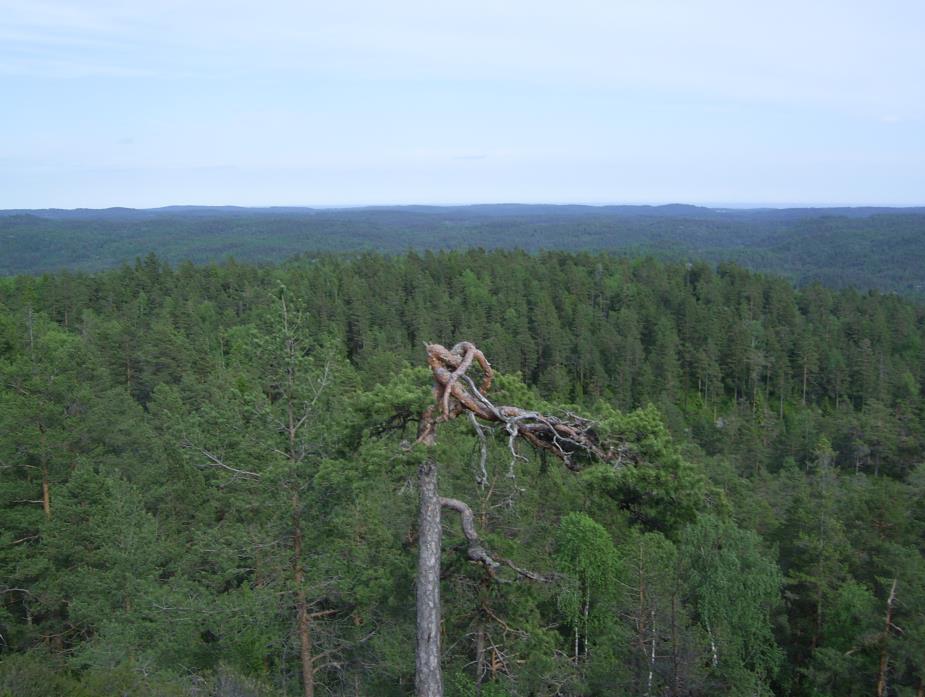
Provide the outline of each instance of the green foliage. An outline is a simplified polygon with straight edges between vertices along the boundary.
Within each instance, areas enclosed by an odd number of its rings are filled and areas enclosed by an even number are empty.
[[[232,257],[254,263],[279,262],[298,254],[379,252],[403,253],[409,250],[483,249],[580,250],[646,254],[672,260],[733,261],[753,269],[785,275],[803,285],[816,282],[838,287],[853,286],[922,296],[924,290],[918,270],[925,264],[920,235],[924,210],[868,209],[716,210],[686,206],[519,206],[413,207],[345,209],[339,210],[282,209],[173,208],[154,210],[0,211],[0,236],[5,242],[0,274],[37,273],[62,269],[97,271],[132,262],[154,281],[161,271],[147,254],[152,249],[171,262],[213,263]],[[459,274],[459,286],[468,304],[489,306],[493,289],[484,275],[474,268]],[[616,286],[620,277],[608,277],[607,282]]]
[[[711,674],[726,694],[770,694],[770,681],[775,675],[782,657],[772,633],[771,614],[778,604],[782,578],[777,566],[762,552],[759,538],[752,532],[740,529],[732,523],[710,516],[704,516],[683,531],[678,549],[681,572],[695,612],[710,648]]]
[[[296,608],[301,590],[311,611],[318,694],[408,695],[413,679],[416,470],[425,453],[414,445],[420,412],[433,401],[432,379],[422,360],[424,341],[475,340],[499,371],[490,395],[494,403],[592,416],[597,434],[617,449],[619,466],[585,462],[578,474],[520,442],[512,454],[506,430],[484,424],[485,447],[465,418],[439,425],[440,492],[469,502],[485,548],[523,568],[555,577],[551,584],[520,580],[505,564],[494,580],[466,556],[466,543],[453,516],[445,516],[443,588],[447,690],[456,694],[541,695],[858,695],[870,693],[885,654],[891,691],[914,694],[925,671],[925,513],[925,310],[896,296],[793,287],[725,263],[717,269],[576,253],[473,252],[296,260],[280,267],[168,265],[153,255],[113,272],[10,278],[0,284],[0,695],[294,695],[301,689]],[[887,598],[896,579],[893,627],[884,631]]]
[[[463,672],[459,672],[449,675],[445,681],[446,697],[511,697],[511,694],[502,683],[494,682],[484,682],[480,684],[475,682]]]
[[[62,670],[55,657],[40,650],[11,656],[0,659],[0,697],[117,697],[148,697],[154,694],[165,697],[191,697],[201,693],[200,686],[178,676],[129,661],[110,668],[92,668],[80,676],[73,676]],[[272,697],[270,692],[255,692],[242,693],[248,697]]]
[[[606,529],[584,513],[572,512],[560,521],[556,536],[556,560],[558,568],[568,577],[558,597],[558,605],[575,632],[583,632],[585,642],[589,641],[593,625],[597,623],[600,604],[605,603],[615,590],[614,585],[619,572],[616,549]],[[592,602],[594,606],[592,619]]]
[[[721,502],[719,494],[696,467],[684,459],[680,450],[674,442],[658,410],[653,405],[625,414],[608,409],[598,428],[605,438],[619,443],[620,460],[616,466],[599,465],[588,472],[587,479],[592,487],[599,488],[618,503],[621,508],[630,512],[634,520],[648,528],[669,532],[675,531],[705,510],[720,508]]]
[[[86,637],[94,635],[100,624],[116,614],[130,614],[137,611],[157,581],[162,557],[154,518],[145,511],[141,494],[126,482],[105,478],[84,465],[74,473],[59,494],[54,515],[44,529],[41,553],[50,566],[48,574],[37,586],[42,592],[43,603],[51,608],[66,603],[67,626]]]

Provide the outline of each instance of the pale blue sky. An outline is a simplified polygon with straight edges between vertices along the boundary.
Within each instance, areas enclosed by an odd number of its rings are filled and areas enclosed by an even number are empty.
[[[401,203],[539,202],[759,204],[925,204],[925,4],[919,0],[607,1],[332,2],[129,0],[0,0],[0,208],[154,206],[173,204],[334,205]]]

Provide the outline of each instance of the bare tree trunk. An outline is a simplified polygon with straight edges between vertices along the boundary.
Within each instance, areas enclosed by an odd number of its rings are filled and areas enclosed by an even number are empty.
[[[46,440],[46,435],[44,426],[39,423],[41,455],[42,487],[42,503],[43,509],[46,519],[51,518],[50,493],[50,484]]]
[[[677,591],[675,588],[672,593],[671,625],[672,649],[672,684],[671,693],[672,697],[677,697],[680,691],[679,676],[679,653],[677,623]]]
[[[27,323],[30,352],[30,357],[34,362],[34,317],[31,305],[27,308]]]
[[[876,692],[876,697],[885,697],[887,686],[887,672],[889,660],[888,651],[888,641],[892,624],[893,609],[895,604],[897,579],[893,579],[891,588],[887,603],[887,610],[883,635]]]
[[[416,596],[417,622],[416,673],[415,681],[417,697],[443,697],[443,686],[440,659],[440,557],[442,532],[441,503],[437,488],[437,462],[430,456],[420,467],[419,474],[420,489],[419,542],[419,557]]]
[[[585,587],[584,601],[582,610],[583,620],[584,632],[583,653],[586,658],[588,654],[589,634],[589,620],[590,598],[590,587],[586,582]]]
[[[717,668],[719,663],[718,658],[718,650],[712,630],[709,622],[705,617],[705,624],[710,642],[712,658],[711,659],[711,664],[713,668]]]
[[[806,406],[807,379],[808,377],[808,368],[804,365],[803,371],[802,390],[802,406]]]
[[[645,568],[641,543],[638,550],[638,605],[636,615],[636,629],[640,655],[641,655],[645,661],[647,655],[646,640],[647,627],[646,626],[646,599]],[[642,691],[644,663],[639,663],[636,678],[638,689]]]
[[[44,513],[47,519],[51,517],[50,496],[50,486],[48,468],[46,466],[42,468],[42,504]]]
[[[813,635],[811,641],[811,649],[813,652],[816,650],[822,630],[822,607],[823,591],[821,583],[817,583],[815,603],[815,615]]]
[[[314,665],[311,632],[311,623],[304,585],[304,572],[302,566],[302,535],[299,516],[299,509],[300,503],[298,493],[293,493],[292,501],[293,533],[293,567],[296,596],[297,623],[300,645],[300,659],[304,693],[304,697],[314,697]]]
[[[649,665],[647,681],[646,697],[651,697],[656,656],[656,644],[657,640],[655,620],[655,608],[653,607],[650,614],[651,620],[651,643],[649,661]]]
[[[476,633],[476,643],[475,647],[476,655],[476,686],[477,694],[481,696],[483,683],[488,670],[488,665],[486,647],[486,633],[480,619],[479,626]]]
[[[314,697],[314,678],[315,670],[311,626],[312,617],[309,610],[304,581],[303,556],[303,539],[300,516],[301,505],[298,490],[292,492],[293,560],[293,569],[296,599],[297,627],[300,649],[300,659],[304,697]],[[292,466],[298,465],[302,459],[297,444],[298,432],[305,420],[297,421],[295,413],[295,390],[297,353],[295,341],[290,333],[288,310],[284,297],[282,303],[282,314],[283,328],[286,333],[285,351],[286,365],[286,414],[287,420],[285,428],[288,444],[288,458]]]

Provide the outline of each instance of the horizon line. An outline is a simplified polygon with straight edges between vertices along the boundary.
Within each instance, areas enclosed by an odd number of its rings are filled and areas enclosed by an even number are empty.
[[[654,203],[650,202],[588,202],[572,201],[540,202],[506,201],[495,202],[475,201],[463,203],[429,202],[326,204],[279,204],[244,205],[231,203],[216,204],[179,203],[140,207],[117,205],[98,207],[66,207],[50,206],[38,208],[0,208],[0,212],[19,212],[62,211],[68,212],[125,210],[134,211],[155,211],[176,208],[231,208],[244,210],[289,209],[320,210],[345,210],[371,208],[405,208],[416,207],[449,208],[504,206],[534,206],[567,207],[573,206],[593,208],[623,207],[656,208],[683,206],[717,211],[728,210],[762,210],[883,208],[894,209],[923,208],[925,203],[869,203],[793,202],[742,202],[694,203],[675,201]]]

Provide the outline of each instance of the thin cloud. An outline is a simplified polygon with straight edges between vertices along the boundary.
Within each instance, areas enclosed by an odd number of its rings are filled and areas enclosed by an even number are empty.
[[[76,7],[70,2],[0,2],[17,10],[6,17],[7,31],[43,47],[97,46],[101,54],[88,63],[107,66],[106,74],[119,65],[129,73],[251,75],[267,71],[329,79],[380,79],[507,80],[530,84],[580,85],[605,89],[641,88],[758,101],[775,100],[865,109],[871,104],[889,104],[896,111],[920,108],[923,96],[919,78],[925,69],[918,28],[925,22],[925,6],[915,2],[895,2],[878,10],[865,3],[823,1],[810,4],[788,0],[766,6],[717,0],[695,4],[658,0],[643,4],[577,1],[562,9],[537,11],[535,3],[521,0],[500,4],[475,1],[459,7],[409,1],[383,5],[377,2],[311,3],[268,1],[257,9],[250,3],[205,1],[192,3],[164,0],[150,4],[87,1]],[[46,74],[41,64],[34,65],[37,75]]]
[[[925,189],[925,146],[897,137],[925,117],[925,53],[920,49],[925,4],[911,0],[748,3],[725,0],[601,3],[597,0],[574,0],[567,5],[521,0],[443,4],[423,0],[316,2],[275,0],[161,0],[149,4],[112,0],[0,0],[0,82],[5,106],[0,152],[16,161],[0,173],[0,206],[53,205],[65,198],[79,205],[114,204],[162,196],[161,204],[188,197],[318,203],[433,200],[759,201],[764,200],[909,200]],[[239,169],[218,175],[198,167],[224,161]],[[73,170],[89,173],[75,189]]]
[[[33,77],[57,79],[78,79],[92,77],[135,78],[155,77],[157,72],[134,67],[95,62],[83,62],[64,59],[28,58],[6,57],[0,56],[0,75],[20,77]]]

